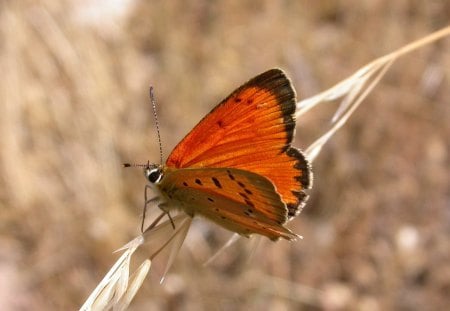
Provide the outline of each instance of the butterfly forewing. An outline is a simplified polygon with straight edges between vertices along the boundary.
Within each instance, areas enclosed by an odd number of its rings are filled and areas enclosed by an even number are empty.
[[[193,168],[214,167],[235,168],[253,172],[266,178],[273,183],[282,200],[287,206],[290,216],[294,215],[307,197],[303,190],[309,188],[311,184],[311,175],[309,165],[303,154],[290,146],[294,134],[295,126],[294,112],[296,103],[295,92],[289,80],[280,69],[272,69],[252,79],[235,91],[208,114],[174,149],[166,162],[167,166],[175,168]]]
[[[175,169],[167,168],[163,179],[158,186],[160,191],[164,196],[169,206],[180,208],[190,215],[201,215],[215,222],[232,231],[245,235],[256,233],[275,239],[282,237],[290,240],[297,237],[291,231],[283,226],[287,219],[287,209],[273,185],[267,178],[251,172],[232,168],[197,168]]]

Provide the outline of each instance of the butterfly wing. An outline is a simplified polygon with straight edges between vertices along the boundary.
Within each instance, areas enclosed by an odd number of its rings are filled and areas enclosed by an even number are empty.
[[[201,215],[232,231],[245,235],[256,233],[263,235],[275,240],[281,237],[290,240],[298,237],[288,229],[283,226],[287,218],[287,209],[271,182],[263,176],[247,171],[231,168],[197,168],[176,169],[166,168],[163,179],[158,185],[159,190],[164,196],[169,207],[180,208],[190,215]]]
[[[167,160],[166,165],[173,168],[216,167],[225,167],[246,170],[263,176],[270,180],[275,186],[277,191],[289,209],[289,216],[296,215],[308,196],[302,191],[311,187],[311,169],[303,154],[290,146],[295,130],[295,121],[294,116],[296,104],[295,92],[288,78],[281,69],[272,69],[252,79],[239,88],[212,110],[174,149]]]

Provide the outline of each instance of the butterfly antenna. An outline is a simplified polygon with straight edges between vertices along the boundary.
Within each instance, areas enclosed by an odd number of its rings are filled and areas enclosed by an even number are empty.
[[[154,118],[155,122],[158,139],[160,155],[160,164],[164,163],[163,162],[163,155],[161,139],[159,127],[159,123],[156,110],[156,102],[153,91],[153,87],[151,86],[150,85],[149,93],[151,101]]]
[[[123,167],[148,167],[148,164],[144,164],[128,163],[123,163]]]

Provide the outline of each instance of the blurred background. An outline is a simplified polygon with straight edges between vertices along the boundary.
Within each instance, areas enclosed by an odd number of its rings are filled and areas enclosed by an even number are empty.
[[[149,85],[155,86],[164,152],[166,157],[178,141],[214,106],[240,84],[271,67],[282,67],[292,79],[300,100],[327,89],[372,60],[447,25],[450,19],[449,1],[396,1],[378,0],[356,1],[141,1],[137,0],[29,1],[2,1],[0,8],[0,220],[0,301],[2,310],[66,310],[79,308],[119,255],[111,253],[139,234],[145,181],[140,170],[122,169],[121,162],[159,162],[158,147],[148,94]],[[228,250],[208,268],[202,264],[231,234],[202,219],[196,221],[165,283],[160,286],[156,276],[161,273],[156,265],[132,304],[131,310],[393,310],[442,310],[450,307],[450,162],[449,158],[450,116],[450,40],[446,38],[397,61],[370,96],[324,149],[314,163],[314,185],[305,211],[288,225],[305,239],[293,243],[262,241],[253,253],[246,238]],[[329,104],[299,118],[294,146],[304,149],[325,131],[338,104]]]

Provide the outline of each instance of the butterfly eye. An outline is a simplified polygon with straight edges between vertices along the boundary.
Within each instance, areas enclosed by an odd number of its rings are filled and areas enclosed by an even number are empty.
[[[148,168],[146,169],[145,170],[145,175],[149,182],[153,184],[158,183],[161,179],[163,175],[162,170],[158,168],[151,168],[153,169]]]

